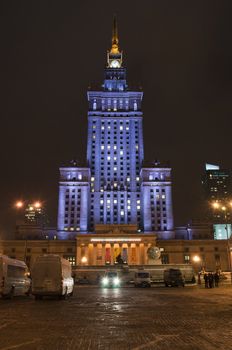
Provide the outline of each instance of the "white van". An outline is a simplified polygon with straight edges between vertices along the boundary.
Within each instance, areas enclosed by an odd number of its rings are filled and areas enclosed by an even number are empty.
[[[11,298],[14,296],[30,295],[30,291],[31,281],[29,277],[29,273],[27,265],[22,261],[10,258],[4,255],[0,255],[0,295],[4,298]]]
[[[64,299],[68,296],[73,294],[74,282],[72,275],[71,266],[68,260],[62,258],[58,255],[49,254],[47,255],[39,256],[33,265],[31,273],[32,273],[32,293],[36,299],[41,299],[45,296],[58,296],[62,299]]]
[[[137,270],[139,271],[135,272],[134,281],[134,286],[137,287],[151,287],[151,277],[150,272],[142,270]]]

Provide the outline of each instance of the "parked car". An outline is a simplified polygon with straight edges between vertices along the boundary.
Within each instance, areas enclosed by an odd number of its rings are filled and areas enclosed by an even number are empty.
[[[185,280],[183,275],[180,269],[171,269],[173,268],[164,270],[164,282],[166,287],[171,286],[185,286]]]
[[[120,287],[121,282],[117,271],[106,271],[105,275],[104,276],[101,281],[101,285],[104,287]]]
[[[68,296],[72,295],[74,286],[74,280],[72,276],[71,266],[68,260],[62,258],[58,255],[49,254],[47,255],[39,256],[36,260],[33,266],[32,271],[32,293],[36,299],[41,299],[45,296],[57,296],[61,298],[59,299],[64,299]]]
[[[134,281],[134,286],[137,287],[151,287],[151,276],[149,272],[145,271],[137,271],[139,272],[135,272]]]
[[[0,295],[4,298],[11,298],[14,296],[30,295],[30,291],[31,281],[29,277],[29,273],[27,265],[22,261],[10,258],[4,255],[0,255]]]

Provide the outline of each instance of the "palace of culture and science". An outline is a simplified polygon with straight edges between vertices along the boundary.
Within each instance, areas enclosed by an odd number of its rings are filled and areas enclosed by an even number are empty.
[[[150,166],[144,165],[143,118],[142,107],[143,91],[131,91],[127,84],[126,73],[123,63],[123,54],[119,47],[116,19],[114,20],[111,50],[107,52],[107,59],[102,88],[97,91],[88,91],[88,122],[87,161],[88,167],[79,167],[75,161],[68,166],[60,167],[58,222],[58,238],[67,239],[74,236],[78,233],[94,233],[98,225],[135,225],[138,233],[154,232],[161,238],[171,238],[173,234],[173,217],[171,185],[171,169],[156,162]]]
[[[69,260],[76,270],[81,271],[85,266],[104,271],[106,265],[112,266],[120,262],[128,266],[150,266],[157,262],[151,254],[158,251],[160,264],[193,264],[196,270],[201,267],[194,263],[194,258],[198,256],[202,268],[212,270],[221,269],[227,272],[231,265],[228,253],[229,241],[225,239],[214,239],[212,226],[202,225],[197,226],[190,225],[174,228],[172,198],[171,168],[158,162],[145,163],[144,158],[143,125],[142,103],[143,91],[131,91],[127,83],[122,51],[120,51],[116,21],[114,18],[112,44],[107,56],[102,87],[97,91],[88,90],[88,106],[87,165],[81,166],[75,160],[60,169],[58,214],[57,227],[51,228],[40,225],[33,219],[16,227],[15,240],[0,240],[0,253],[25,261],[30,267],[40,254],[58,254]],[[145,121],[149,126],[149,118]]]

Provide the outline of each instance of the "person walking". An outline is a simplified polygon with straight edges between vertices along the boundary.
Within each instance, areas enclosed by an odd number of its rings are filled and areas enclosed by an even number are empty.
[[[218,272],[216,271],[214,275],[215,287],[218,287],[219,285],[219,279],[220,277]]]
[[[209,288],[213,288],[214,286],[214,277],[213,273],[209,273]]]
[[[205,288],[209,288],[209,277],[208,273],[206,273],[204,274]]]

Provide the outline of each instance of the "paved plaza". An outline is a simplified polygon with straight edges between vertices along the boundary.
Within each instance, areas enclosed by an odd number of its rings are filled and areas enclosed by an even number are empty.
[[[103,289],[91,286],[75,287],[74,297],[63,301],[48,299],[40,301],[34,301],[33,297],[25,298],[16,298],[12,300],[0,300],[0,350],[21,349],[25,350],[34,349],[44,350],[55,349],[63,350],[86,349],[118,349],[145,350],[152,349],[161,350],[176,349],[180,350],[227,349],[232,349],[232,288],[227,286],[211,289],[195,286],[180,288],[160,288],[140,289],[130,287],[118,289]]]

